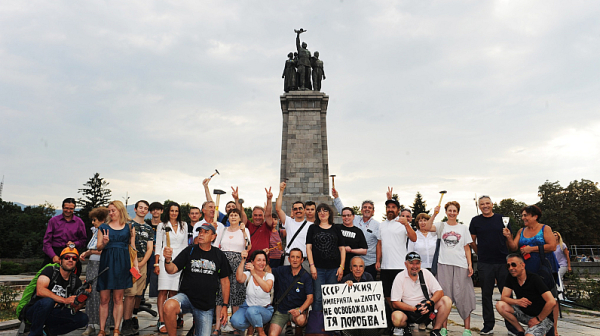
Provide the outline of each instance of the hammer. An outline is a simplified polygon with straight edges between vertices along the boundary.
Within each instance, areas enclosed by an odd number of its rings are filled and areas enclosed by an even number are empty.
[[[226,194],[226,192],[222,190],[218,189],[214,189],[213,192],[213,194],[217,195],[216,198],[214,221],[217,222],[218,220],[219,211],[220,195]]]
[[[441,194],[440,199],[438,205],[439,206],[441,206],[442,200],[445,193],[446,195],[447,191],[445,190],[438,192]]]
[[[216,169],[215,168],[215,173],[212,174],[209,178],[209,180],[213,178],[211,177],[213,177],[218,174],[220,175],[219,171]]]
[[[330,176],[332,179],[332,188],[335,189],[334,177],[335,179],[336,175],[335,175],[330,175]]]
[[[173,230],[169,227],[165,227],[166,241],[167,247],[170,247],[170,237],[169,233]]]

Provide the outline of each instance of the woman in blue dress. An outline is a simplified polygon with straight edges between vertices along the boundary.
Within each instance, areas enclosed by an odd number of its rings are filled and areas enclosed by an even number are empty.
[[[127,224],[130,220],[125,207],[122,202],[117,200],[110,203],[108,207],[110,222],[102,224],[98,229],[98,236],[97,249],[102,250],[99,269],[102,270],[109,266],[109,270],[101,275],[98,280],[97,289],[100,293],[100,330],[97,336],[106,336],[105,329],[111,290],[113,291],[113,303],[114,301],[113,314],[115,326],[113,336],[119,336],[119,328],[123,314],[123,298],[125,289],[132,287],[132,276],[130,272],[131,263],[128,249],[129,245],[135,246],[135,229],[131,229]],[[134,267],[138,270],[137,259],[134,259]]]
[[[524,207],[521,211],[522,213],[522,218],[525,227],[519,230],[516,236],[512,240],[508,239],[509,248],[514,251],[519,249],[525,259],[525,266],[526,270],[533,273],[537,273],[540,267],[541,259],[539,248],[542,245],[545,256],[549,261],[552,266],[552,273],[558,273],[558,264],[554,255],[557,243],[551,228],[549,226],[539,223],[542,216],[542,211],[538,206],[534,205]],[[558,335],[557,327],[558,315],[558,304],[553,309],[554,327],[555,335]],[[503,234],[507,237],[512,238],[510,230],[504,227]],[[554,289],[552,294],[556,297],[556,289]]]

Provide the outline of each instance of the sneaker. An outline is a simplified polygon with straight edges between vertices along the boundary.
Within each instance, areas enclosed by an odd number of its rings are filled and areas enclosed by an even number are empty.
[[[88,326],[84,332],[83,331],[82,336],[89,336],[94,333],[95,329],[92,325],[88,325]]]
[[[133,329],[136,331],[139,331],[139,322],[137,317],[133,317],[132,320]]]
[[[133,329],[133,324],[132,319],[126,319],[128,320],[124,320],[122,324],[121,331],[120,331],[123,336],[129,336],[135,334],[135,332]]]
[[[443,336],[447,336],[448,334],[448,330],[445,328],[441,328],[440,330],[440,334]]]
[[[472,334],[471,330],[467,329],[466,328],[463,332],[462,336],[472,336]]]
[[[397,328],[397,327],[393,329],[393,336],[401,336],[405,335],[404,330],[404,328]]]
[[[441,335],[440,330],[433,330],[430,332],[430,336],[441,336],[442,334]]]
[[[404,336],[412,336],[412,333],[411,328],[412,327],[408,326],[404,328]]]
[[[487,327],[485,327],[480,331],[480,335],[489,335],[494,334],[493,328]]]
[[[426,330],[427,326],[425,323],[421,323],[420,325],[419,323],[418,329],[421,331]]]

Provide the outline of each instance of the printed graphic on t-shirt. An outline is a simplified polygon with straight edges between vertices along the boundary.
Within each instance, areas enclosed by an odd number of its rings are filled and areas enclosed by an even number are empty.
[[[214,262],[210,260],[205,259],[201,259],[199,260],[191,260],[191,267],[190,271],[196,273],[200,273],[204,274],[213,275],[216,271],[216,266]]]
[[[351,231],[341,230],[343,236],[347,238],[355,239],[356,235],[356,233]]]
[[[442,238],[446,246],[452,248],[456,246],[459,242],[461,238],[460,234],[453,231],[450,231],[443,234]]]
[[[51,291],[56,295],[65,298],[67,298],[67,294],[66,289],[61,286],[57,284],[55,284]]]
[[[337,250],[337,243],[335,235],[329,233],[319,232],[314,235],[313,244],[317,249],[313,249],[313,253],[319,251],[322,259],[335,259],[337,255],[336,255],[335,251]]]

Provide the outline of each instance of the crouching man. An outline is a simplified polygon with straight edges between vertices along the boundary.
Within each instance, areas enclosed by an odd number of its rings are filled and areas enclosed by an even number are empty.
[[[519,331],[518,336],[527,335],[533,336],[544,335],[553,327],[553,322],[548,318],[556,304],[556,301],[542,279],[537,274],[531,273],[525,270],[525,263],[521,254],[515,253],[507,255],[507,266],[509,273],[501,295],[501,301],[497,301],[496,308],[499,313]],[[528,326],[526,330],[520,325],[520,322]],[[511,298],[514,290],[517,299]]]
[[[405,264],[406,268],[396,276],[392,285],[391,294],[392,307],[399,310],[392,312],[392,323],[397,328],[404,328],[404,335],[412,335],[409,323],[427,323],[432,320],[434,329],[430,333],[431,336],[438,336],[443,334],[447,334],[447,330],[441,330],[444,326],[450,312],[452,304],[451,299],[444,295],[442,288],[431,272],[426,269],[421,269],[421,258],[419,254],[415,252],[409,252],[405,258]]]
[[[60,254],[60,267],[52,266],[46,267],[40,274],[37,280],[35,292],[30,301],[24,308],[24,316],[31,324],[29,336],[42,336],[44,332],[48,335],[59,335],[66,334],[76,329],[87,326],[88,322],[88,316],[84,313],[76,310],[82,306],[74,307],[76,312],[72,314],[71,306],[74,304],[75,298],[74,293],[82,286],[82,282],[74,272],[79,256],[78,251],[74,248],[66,247]]]
[[[213,314],[216,313],[222,325],[227,324],[227,309],[229,300],[230,288],[229,276],[232,272],[227,258],[221,250],[212,246],[211,243],[214,239],[216,230],[214,226],[208,223],[203,223],[198,229],[197,245],[190,245],[180,252],[176,258],[172,260],[173,249],[169,247],[164,247],[165,269],[170,275],[182,270],[179,293],[167,300],[164,305],[165,323],[169,336],[177,336],[177,317],[179,313],[192,313],[195,327],[195,336],[210,336],[211,332]],[[219,289],[219,282],[221,286],[224,303],[220,311],[215,312],[216,293]]]

